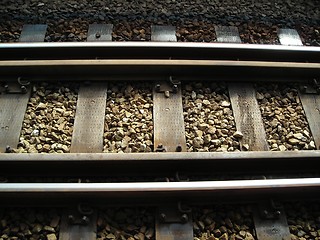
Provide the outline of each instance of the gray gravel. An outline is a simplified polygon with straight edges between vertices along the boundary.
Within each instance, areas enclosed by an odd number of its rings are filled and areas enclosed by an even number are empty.
[[[30,99],[27,108],[23,122],[18,148],[13,151],[23,153],[36,153],[40,152],[49,153],[65,153],[70,151],[71,141],[76,107],[78,86],[70,84],[53,84],[43,83],[40,85],[35,85]]]
[[[254,234],[254,227],[250,208],[243,205],[239,206],[227,205],[219,205],[214,207],[198,208],[193,210],[193,218],[194,224],[193,228],[194,232],[194,240],[255,240],[256,238]]]
[[[40,239],[53,240],[57,240],[59,236],[60,222],[60,215],[58,211],[50,209],[40,209],[42,210],[34,209],[28,209],[25,208],[21,209],[4,209],[0,210],[0,240],[17,240],[21,239],[30,240]]]
[[[106,240],[104,239],[113,240],[155,240],[154,212],[149,209],[141,208],[117,208],[115,209],[108,209],[100,212],[97,222],[98,231],[97,232],[97,240]]]
[[[151,85],[144,83],[135,83],[131,85],[128,83],[123,83],[121,84],[114,84],[109,86],[107,102],[105,126],[104,141],[104,152],[149,152],[153,151],[153,126],[152,111],[153,107],[152,94],[152,89]]]
[[[272,151],[301,150],[310,150],[315,149],[315,144],[311,135],[306,117],[296,89],[294,87],[286,85],[270,84],[257,86],[257,97],[262,115],[269,145]]]
[[[225,86],[212,83],[199,82],[197,83],[191,83],[183,86],[183,104],[185,128],[186,133],[187,147],[188,151],[193,152],[203,151],[207,152],[218,151],[239,151],[239,141],[233,135],[236,131],[234,119],[230,101],[227,89]]]
[[[285,208],[291,235],[291,240],[320,240],[320,206],[319,202],[298,202],[296,203],[289,203],[285,205]]]

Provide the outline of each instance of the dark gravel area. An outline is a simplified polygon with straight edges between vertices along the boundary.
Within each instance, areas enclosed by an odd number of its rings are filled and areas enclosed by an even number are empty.
[[[237,1],[235,5],[234,1],[186,1],[182,0],[152,1],[95,1],[83,0],[79,1],[43,0],[22,1],[4,0],[0,8],[0,42],[16,42],[23,24],[48,24],[48,32],[45,41],[85,41],[88,25],[92,23],[114,23],[113,41],[150,41],[150,28],[152,24],[177,26],[177,36],[179,41],[214,42],[215,38],[214,25],[238,26],[243,43],[278,44],[276,33],[278,27],[296,28],[301,35],[306,45],[319,46],[320,5],[315,1],[306,2],[301,0],[287,1]]]
[[[320,46],[320,24],[316,26],[311,26],[303,25],[298,29],[300,36],[304,45],[311,46]]]
[[[111,239],[118,240],[122,239],[129,240],[155,240],[155,228],[154,213],[152,209],[140,208],[111,208],[101,211],[100,211],[97,222],[97,240]]]
[[[186,21],[186,22],[179,24],[177,24],[177,30],[176,32],[177,40],[183,42],[212,42],[216,41],[216,36],[214,27],[214,23],[210,22],[202,21]]]
[[[19,36],[20,36],[23,24],[22,22],[18,21],[13,21],[15,20],[9,21],[1,21],[0,19],[0,43],[3,42],[16,42],[19,40]]]
[[[51,21],[48,23],[48,27],[45,39],[45,41],[52,42],[59,42],[80,41],[86,41],[87,37],[87,33],[89,24],[87,21],[80,18],[78,20],[77,18],[72,20],[67,20],[61,19],[55,22]]]
[[[295,203],[289,203],[285,205],[285,209],[290,230],[291,236],[291,240],[316,240],[320,239],[320,202],[297,202]]]
[[[151,23],[146,21],[140,20],[132,21],[134,22],[124,20],[123,21],[117,22],[114,26],[113,34],[112,35],[113,41],[150,41],[151,39]]]
[[[253,220],[251,214],[251,209],[247,206],[243,205],[239,206],[231,205],[217,205],[212,207],[200,208],[193,209],[194,233],[194,240],[217,240],[215,239],[224,240],[255,240]]]
[[[278,28],[277,26],[272,24],[272,23],[267,24],[265,23],[259,23],[249,22],[247,23],[237,23],[236,25],[239,29],[240,39],[241,37],[242,42],[246,43],[257,44],[279,44],[279,42],[277,34]]]
[[[0,239],[20,240],[34,240],[36,239],[57,240],[59,236],[60,222],[61,217],[60,213],[56,210],[52,209],[36,209],[19,208],[15,209],[0,209]]]
[[[6,16],[21,18],[27,18],[40,20],[44,19],[55,18],[59,13],[63,18],[77,16],[104,21],[129,16],[133,18],[141,17],[146,19],[177,20],[181,18],[202,18],[213,19],[227,22],[233,19],[255,20],[259,18],[268,21],[275,19],[287,20],[289,22],[299,21],[304,22],[315,20],[319,20],[320,11],[320,7],[317,1],[305,1],[301,0],[283,1],[278,0],[272,1],[247,1],[243,0],[235,1],[223,1],[215,0],[211,1],[203,0],[196,0],[192,1],[182,0],[151,1],[131,0],[102,1],[102,0],[95,1],[85,0],[78,1],[46,0],[33,0],[29,1],[17,0],[3,0],[0,8],[0,12]]]

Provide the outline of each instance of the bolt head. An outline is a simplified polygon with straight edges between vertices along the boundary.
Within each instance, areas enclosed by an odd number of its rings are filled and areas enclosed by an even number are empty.
[[[165,222],[166,218],[166,215],[163,213],[162,212],[159,216],[159,218],[161,222]]]
[[[181,152],[182,150],[182,146],[180,145],[179,144],[176,148],[176,152]]]
[[[81,220],[82,224],[87,225],[89,222],[90,221],[88,217],[87,216],[83,216]]]
[[[70,214],[69,216],[68,214],[68,219],[69,223],[73,224],[75,221],[75,220],[74,216]]]
[[[186,214],[182,214],[181,219],[182,222],[184,223],[188,222],[188,215]]]

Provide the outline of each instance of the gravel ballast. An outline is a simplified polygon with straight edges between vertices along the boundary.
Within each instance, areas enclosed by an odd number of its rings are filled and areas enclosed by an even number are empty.
[[[239,151],[240,146],[238,139],[233,136],[236,131],[235,123],[228,93],[226,86],[215,83],[196,82],[198,83],[191,83],[184,85],[182,93],[183,97],[183,104],[185,128],[186,133],[187,147],[188,151],[193,152],[211,152],[216,151],[220,152],[227,151]]]
[[[20,141],[15,152],[24,153],[66,153],[70,151],[71,141],[73,130],[74,119],[75,115],[78,89],[77,85],[69,84],[63,84],[42,83],[34,86],[29,101],[23,122],[20,138]]]
[[[128,84],[122,83],[124,84],[110,84],[109,86],[106,110],[105,124],[104,141],[104,152],[127,152],[125,153],[134,152],[149,152],[153,151],[153,126],[152,111],[153,107],[152,94],[152,88],[150,84],[140,83]]]
[[[61,217],[58,211],[53,209],[38,209],[19,208],[15,209],[10,209],[0,210],[0,240],[17,240],[21,239],[30,240],[41,239],[52,240],[56,240],[59,238],[60,222]]]
[[[100,211],[97,222],[97,240],[103,240],[107,239],[114,240],[155,240],[155,227],[154,214],[152,210],[144,208],[111,208],[101,211]]]
[[[16,42],[19,40],[19,36],[20,36],[23,24],[22,22],[13,20],[9,20],[7,21],[0,21],[0,43],[15,42]]]
[[[289,85],[269,84],[267,85],[263,85],[257,86],[257,98],[260,108],[266,132],[267,138],[271,151],[302,150],[311,150],[315,149],[315,144],[311,135],[306,117],[299,97],[297,89]]]
[[[251,214],[251,210],[248,206],[242,205],[243,206],[223,205],[217,205],[217,206],[202,208],[197,208],[193,210],[193,220],[194,240],[256,240],[256,237],[254,235],[254,226]]]
[[[198,21],[187,21],[181,24],[177,24],[177,28],[176,32],[177,40],[183,42],[215,42],[216,40],[216,35],[214,27],[214,25],[212,22]]]
[[[287,217],[289,227],[291,235],[291,240],[320,240],[320,206],[319,202],[297,202],[295,203],[289,203],[285,205],[285,209]]]

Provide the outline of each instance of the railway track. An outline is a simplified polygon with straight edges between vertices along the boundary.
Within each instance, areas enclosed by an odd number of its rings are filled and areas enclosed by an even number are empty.
[[[0,97],[1,108],[0,163],[1,170],[0,201],[3,206],[12,207],[38,206],[50,207],[51,211],[25,210],[10,216],[3,210],[1,225],[3,239],[20,234],[16,239],[27,239],[34,235],[39,239],[176,239],[247,239],[319,239],[319,176],[318,165],[320,138],[318,125],[319,111],[319,84],[317,80],[320,72],[319,48],[299,46],[272,46],[229,44],[240,38],[232,28],[224,28],[217,33],[225,43],[215,44],[166,43],[175,40],[174,28],[154,26],[151,36],[154,43],[113,43],[109,42],[81,43],[21,43],[0,45],[0,62],[2,90]],[[21,35],[29,40],[38,42],[44,39],[43,27],[31,26]],[[95,24],[88,40],[110,39],[110,31],[100,31]],[[284,39],[292,45],[297,45],[298,39],[294,33],[284,31],[279,39]],[[312,204],[300,205],[287,201],[313,199]],[[12,232],[5,229],[15,228],[14,224],[25,221],[29,223]],[[299,208],[309,225],[302,223],[297,213]],[[129,208],[113,208],[119,206],[129,205]],[[143,206],[142,210],[135,206]]]

